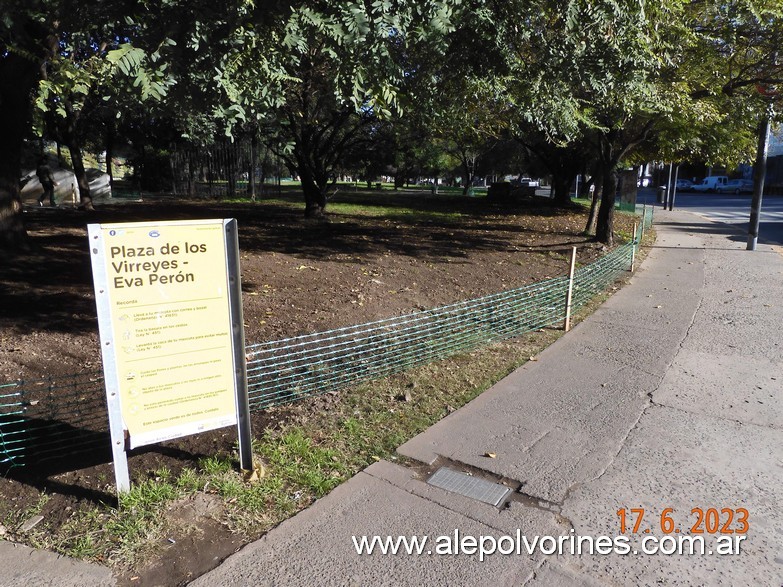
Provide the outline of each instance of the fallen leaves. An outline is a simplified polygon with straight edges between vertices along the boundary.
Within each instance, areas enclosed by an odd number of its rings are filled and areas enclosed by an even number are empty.
[[[242,470],[243,479],[247,483],[255,483],[260,481],[266,474],[264,466],[258,461],[254,461],[252,470]]]

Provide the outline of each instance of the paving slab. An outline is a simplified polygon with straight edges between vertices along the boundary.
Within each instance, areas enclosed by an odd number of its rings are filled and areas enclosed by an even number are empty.
[[[715,508],[724,524],[731,513],[745,507],[749,514],[749,527],[739,555],[659,555],[559,556],[548,559],[528,584],[537,586],[606,585],[779,585],[783,576],[783,561],[779,547],[783,526],[779,506],[783,502],[782,411],[780,407],[782,362],[778,350],[782,340],[777,302],[783,282],[783,263],[777,250],[768,247],[751,254],[721,235],[703,235],[705,250],[704,293],[687,335],[682,341],[676,357],[618,455],[602,476],[573,490],[564,503],[562,513],[573,525],[576,532],[585,535],[617,535],[620,508],[643,508],[646,514],[639,534],[628,533],[635,545],[644,537],[662,538],[661,515],[668,507],[677,525],[675,536],[704,537],[708,549],[714,547],[719,536],[737,539],[736,535],[716,533],[694,534],[691,529],[699,513],[692,510]]]
[[[70,559],[45,550],[39,550],[0,539],[0,587],[108,587],[117,584],[110,570],[104,567]]]
[[[783,386],[783,357],[778,360],[742,356],[740,361],[735,354],[721,355],[693,350],[678,358],[665,377],[660,387],[653,395],[653,401],[657,404],[688,411],[761,426],[780,428],[783,421],[783,404],[780,399]]]
[[[778,585],[783,574],[783,561],[780,557],[781,520],[779,506],[783,501],[780,431],[652,405],[631,434],[617,458],[601,478],[581,486],[571,493],[561,513],[572,522],[578,535],[619,535],[618,509],[643,508],[645,512],[639,534],[628,533],[632,547],[641,553],[640,541],[645,537],[664,538],[660,517],[668,507],[679,531],[670,536],[702,536],[708,549],[714,549],[719,533],[694,534],[691,529],[698,519],[693,509],[747,509],[749,513],[747,538],[741,544],[741,554],[735,556],[711,554],[680,556],[652,555],[562,556],[548,562],[561,567],[565,576],[602,579],[602,584],[647,585]],[[529,583],[538,586],[556,584],[545,576]],[[728,521],[728,513],[721,513],[720,525]],[[727,529],[740,529],[738,520]]]

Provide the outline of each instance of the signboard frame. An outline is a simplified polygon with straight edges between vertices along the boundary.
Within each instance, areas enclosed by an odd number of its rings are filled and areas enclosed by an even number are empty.
[[[227,305],[226,314],[230,323],[230,348],[233,386],[234,420],[226,425],[238,425],[240,468],[252,471],[252,456],[243,317],[242,313],[238,234],[236,219],[195,220],[101,224],[88,224],[88,233],[103,363],[110,432],[117,490],[121,493],[129,491],[130,487],[127,453],[131,445],[131,439],[123,409],[118,354],[120,340],[116,331],[113,313],[117,308],[113,300],[114,287],[109,275],[109,267],[116,271],[120,263],[110,264],[106,234],[119,234],[125,231],[144,229],[152,236],[166,233],[166,228],[181,231],[215,229],[219,226],[222,230],[222,255],[225,261],[224,282],[217,284]],[[174,429],[164,430],[161,441],[194,433],[193,431],[181,433]],[[147,438],[135,445],[153,444],[158,441]],[[190,422],[186,428],[198,427],[198,423]],[[173,388],[176,393],[176,384],[168,384],[166,388]],[[222,426],[213,422],[210,429]],[[114,254],[119,247],[111,249]],[[147,278],[152,281],[151,274]]]

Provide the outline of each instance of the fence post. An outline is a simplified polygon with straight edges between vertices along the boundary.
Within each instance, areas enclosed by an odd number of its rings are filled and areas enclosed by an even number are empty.
[[[571,310],[573,290],[575,268],[577,249],[577,247],[572,247],[572,251],[570,265],[568,283],[566,303],[564,326],[564,331],[567,332],[570,330],[570,326]]]
[[[641,232],[639,242],[641,243],[643,239],[647,220],[646,217],[647,213],[646,212],[646,202],[643,206],[643,210],[641,226]]]
[[[633,230],[631,256],[631,261],[630,270],[633,274],[635,266],[635,257],[637,242],[637,224],[635,221],[633,225]]]

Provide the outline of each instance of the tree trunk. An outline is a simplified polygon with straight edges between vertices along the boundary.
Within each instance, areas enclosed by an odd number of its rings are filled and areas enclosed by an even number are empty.
[[[79,119],[79,113],[73,111],[71,103],[65,103],[66,115],[64,137],[64,141],[68,146],[73,168],[80,194],[80,200],[79,209],[92,211],[94,209],[88,181],[82,155],[80,135],[78,131]]]
[[[324,214],[326,203],[325,195],[314,182],[306,183],[303,180],[302,187],[305,198],[305,218],[321,218]]]
[[[79,209],[91,211],[94,210],[91,196],[89,183],[87,177],[80,146],[71,138],[68,146],[72,161],[73,168],[80,194],[80,198]]]
[[[257,160],[257,152],[258,142],[257,133],[254,131],[251,138],[250,145],[250,150],[248,170],[248,193],[252,201],[256,201],[256,194],[255,171]]]
[[[30,97],[38,78],[38,63],[12,52],[0,57],[0,248],[19,250],[25,246],[27,235],[23,224],[19,182],[21,175],[21,157],[24,135],[29,123],[31,112],[31,102]]]
[[[598,207],[601,200],[601,195],[602,183],[599,181],[594,181],[594,189],[592,193],[591,204],[585,229],[585,234],[590,235],[594,234],[597,220]]]
[[[462,169],[462,174],[464,182],[463,190],[463,194],[465,197],[468,193],[472,184],[475,174],[476,163],[477,157],[465,150],[459,152],[459,157]]]
[[[568,173],[560,173],[552,177],[553,187],[553,203],[558,206],[570,206],[571,204],[570,189],[573,176]]]
[[[610,247],[613,243],[613,216],[616,196],[617,182],[617,173],[615,164],[610,163],[604,166],[603,179],[603,187],[601,201],[598,213],[596,232],[596,241],[603,243]]]
[[[471,172],[470,165],[465,162],[463,162],[462,166],[463,170],[463,174],[464,184],[462,193],[465,197],[468,193],[473,180],[473,173]]]
[[[299,171],[300,179],[305,201],[305,218],[318,218],[323,216],[326,205],[326,196],[324,186],[320,186],[311,170],[304,165],[301,165]]]
[[[263,196],[265,192],[266,188],[266,183],[268,178],[267,171],[267,165],[269,157],[269,148],[266,146],[264,146],[264,154],[260,162],[259,168],[260,170],[260,175],[258,183],[258,189],[259,193]]]
[[[0,249],[17,250],[24,248],[27,235],[22,220],[22,205],[20,197],[19,180],[21,173],[21,161],[20,156],[22,145],[11,140],[8,133],[2,131],[9,129],[2,119],[6,117],[0,114],[0,133],[4,138],[0,143]],[[0,113],[5,109],[0,108]]]

